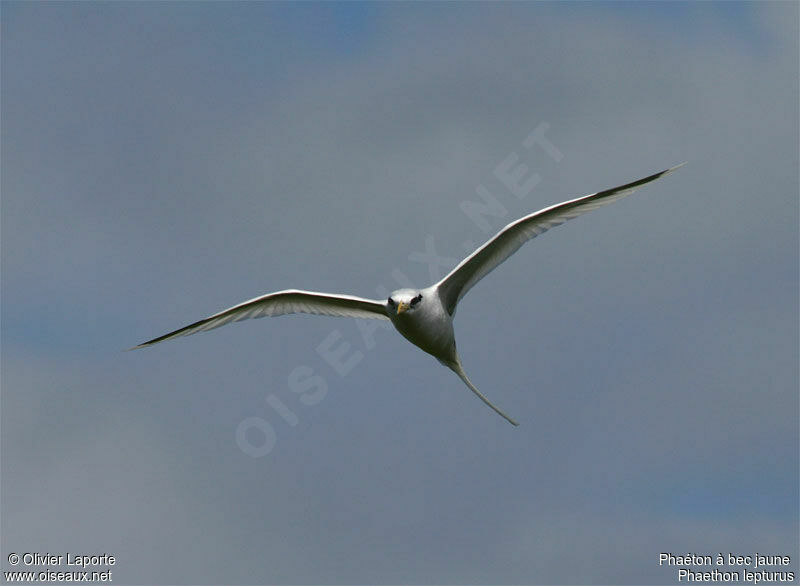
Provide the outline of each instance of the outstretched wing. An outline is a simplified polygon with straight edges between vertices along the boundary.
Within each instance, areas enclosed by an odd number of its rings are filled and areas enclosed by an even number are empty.
[[[332,316],[383,319],[389,319],[383,302],[346,295],[338,295],[298,290],[286,290],[268,294],[242,303],[172,332],[143,343],[130,349],[141,348],[174,338],[214,329],[230,323],[250,319],[277,316],[295,313],[303,313]]]
[[[457,304],[466,293],[479,281],[519,249],[523,244],[550,229],[578,216],[618,200],[632,193],[641,186],[651,182],[680,167],[684,163],[633,182],[551,206],[512,222],[491,239],[456,266],[437,286],[442,303],[450,314],[454,313]]]

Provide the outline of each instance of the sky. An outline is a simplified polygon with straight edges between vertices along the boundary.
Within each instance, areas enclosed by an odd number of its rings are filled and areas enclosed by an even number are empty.
[[[659,555],[791,555],[790,565],[766,570],[798,572],[798,124],[798,3],[35,3],[3,2],[0,6],[1,233],[0,570],[47,570],[43,565],[10,564],[10,554],[112,555],[114,584],[677,584],[679,567],[659,564]],[[507,223],[539,208],[640,178],[686,160],[687,165],[619,202],[576,219],[532,241],[471,290],[459,306],[455,327],[462,362],[473,383],[522,425],[515,429],[475,398],[456,376],[380,322],[299,315],[245,322],[134,352],[125,349],[267,291],[298,288],[381,298],[402,285],[426,286]]]

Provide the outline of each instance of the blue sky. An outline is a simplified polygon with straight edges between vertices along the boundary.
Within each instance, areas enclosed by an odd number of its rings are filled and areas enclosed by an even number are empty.
[[[117,555],[116,584],[454,584],[656,584],[676,582],[676,571],[657,566],[659,552],[796,554],[798,547],[798,5],[789,3],[534,3],[528,4],[4,3],[2,9],[2,201],[2,347],[0,527],[3,570],[10,552],[104,552]],[[242,323],[134,353],[121,350],[269,290],[299,288],[377,297],[409,281],[421,287],[446,267],[419,261],[431,255],[456,260],[511,220],[550,204],[636,179],[685,160],[687,166],[620,202],[537,237],[472,290],[459,307],[455,330],[464,367],[475,385],[522,423],[514,429],[476,400],[457,378],[392,331],[332,318],[294,316]],[[541,178],[533,190],[518,198],[499,182],[497,168],[513,158]],[[494,194],[504,210],[477,223],[461,210],[479,199],[479,185]],[[523,141],[538,128],[559,151],[561,159]],[[316,400],[296,391],[297,374],[315,376]],[[353,361],[343,371],[326,347]]]

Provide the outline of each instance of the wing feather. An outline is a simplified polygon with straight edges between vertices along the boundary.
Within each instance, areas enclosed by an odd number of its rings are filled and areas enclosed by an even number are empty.
[[[299,290],[285,290],[264,295],[239,304],[179,329],[136,346],[130,349],[138,349],[174,338],[211,330],[234,322],[265,317],[271,317],[295,313],[302,313],[340,317],[350,317],[380,319],[389,319],[384,302],[346,295],[337,295]]]
[[[633,182],[551,206],[519,219],[511,223],[460,263],[445,277],[437,285],[440,297],[447,311],[452,315],[458,303],[474,285],[518,250],[523,244],[550,229],[588,212],[616,201],[632,193],[638,188],[661,177],[685,164],[676,166]]]

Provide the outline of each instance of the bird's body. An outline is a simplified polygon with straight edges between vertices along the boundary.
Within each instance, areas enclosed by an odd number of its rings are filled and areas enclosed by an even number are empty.
[[[451,362],[457,360],[453,323],[453,317],[445,310],[435,286],[421,290],[403,289],[393,292],[391,298],[397,303],[407,303],[410,308],[400,313],[396,311],[389,313],[389,317],[397,330],[408,340],[426,352],[444,362]],[[421,295],[420,301],[414,306],[409,305],[417,295]]]
[[[439,282],[424,289],[405,288],[393,292],[386,301],[373,300],[347,295],[338,295],[297,290],[287,290],[269,294],[247,301],[177,330],[136,346],[140,348],[173,338],[210,330],[235,321],[301,312],[315,314],[391,320],[396,329],[409,341],[434,357],[457,374],[468,387],[484,402],[513,425],[517,423],[491,403],[467,378],[457,353],[453,325],[457,304],[470,288],[510,256],[526,242],[551,228],[589,211],[618,200],[645,184],[655,180],[681,166],[679,165],[640,180],[545,208],[511,223],[460,263]]]

